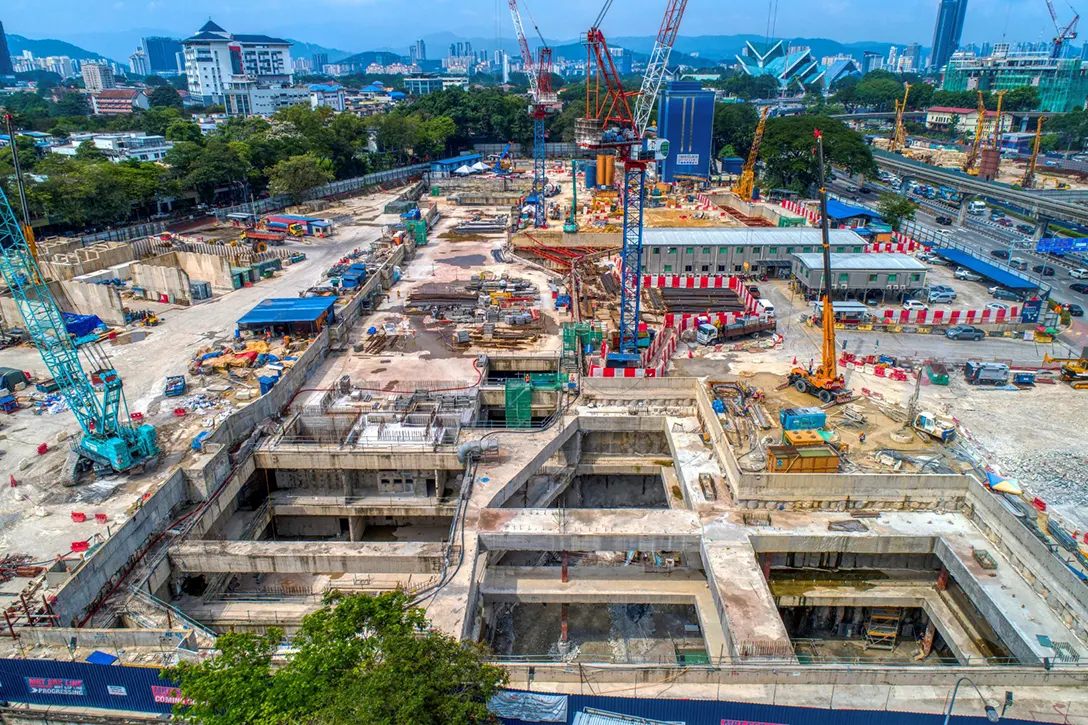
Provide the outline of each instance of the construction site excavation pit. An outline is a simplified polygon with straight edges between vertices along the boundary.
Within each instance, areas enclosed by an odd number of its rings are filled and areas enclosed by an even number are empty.
[[[695,663],[708,661],[707,647],[701,632],[695,607],[691,605],[612,602],[605,605],[576,603],[498,604],[491,609],[492,622],[485,634],[493,652],[500,657],[561,657],[569,661],[631,663]]]

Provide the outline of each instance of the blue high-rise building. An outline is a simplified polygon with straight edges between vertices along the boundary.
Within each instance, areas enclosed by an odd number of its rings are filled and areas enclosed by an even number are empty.
[[[715,95],[712,90],[704,90],[699,82],[669,82],[661,92],[658,111],[658,137],[669,140],[669,154],[660,165],[660,179],[670,183],[680,177],[708,178],[711,172],[713,126]]]
[[[147,57],[151,74],[176,74],[184,72],[184,68],[178,68],[177,54],[183,51],[180,42],[174,38],[155,36],[142,38],[142,47]]]
[[[948,61],[959,46],[963,30],[968,0],[940,0],[938,12],[933,39],[929,67],[935,70],[939,70],[946,65]]]
[[[0,76],[9,76],[14,74],[14,70],[12,64],[5,34],[2,23],[0,21]]]

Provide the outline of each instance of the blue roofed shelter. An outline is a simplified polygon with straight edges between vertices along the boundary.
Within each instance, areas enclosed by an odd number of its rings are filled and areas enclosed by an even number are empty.
[[[431,161],[431,173],[435,175],[449,177],[453,171],[463,166],[471,166],[482,159],[481,154],[465,154],[457,157]]]
[[[315,297],[311,298],[272,298],[263,300],[237,321],[238,330],[265,332],[270,331],[274,334],[311,334],[320,332],[326,326],[335,322],[335,297]]]
[[[850,206],[830,198],[827,203],[828,218],[831,223],[843,226],[867,226],[870,221],[882,222],[883,218],[881,214],[875,211],[861,207]]]
[[[962,250],[940,247],[933,250],[936,254],[946,259],[951,263],[967,269],[1010,290],[1017,291],[1034,291],[1040,289],[1038,284],[976,257]]]

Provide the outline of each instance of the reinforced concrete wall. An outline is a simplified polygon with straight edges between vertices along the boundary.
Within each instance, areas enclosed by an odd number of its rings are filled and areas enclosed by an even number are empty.
[[[137,509],[126,523],[116,531],[78,567],[70,578],[57,592],[54,610],[61,626],[78,626],[81,619],[101,597],[108,593],[108,587],[122,576],[147,541],[165,526],[172,514],[187,498],[187,486],[185,477],[178,468],[158,490]]]
[[[148,299],[158,300],[165,296],[170,304],[188,304],[191,300],[190,277],[178,264],[177,254],[173,252],[146,260],[132,266],[132,282],[134,286],[144,289]]]
[[[968,491],[967,500],[970,518],[1029,584],[1033,589],[1076,635],[1083,642],[1088,642],[1088,588],[1023,524],[1004,508],[994,495],[977,482],[973,482]]]
[[[25,322],[18,305],[10,291],[5,290],[4,294],[0,298],[0,313],[4,329],[20,328],[25,329]],[[63,312],[74,312],[68,300],[61,283],[56,281],[49,281],[47,284],[52,295]]]
[[[64,281],[60,283],[69,304],[74,312],[85,315],[96,315],[109,325],[123,326],[125,322],[124,307],[118,290],[114,287],[105,285],[92,284],[76,281]]]
[[[210,282],[213,290],[222,293],[230,293],[233,289],[233,282],[230,269],[230,260],[226,257],[190,252],[174,252],[177,266],[187,274],[190,280],[205,281]]]
[[[78,276],[130,261],[134,259],[134,250],[128,243],[112,242],[104,242],[86,247],[80,246],[78,240],[39,241],[39,266],[44,276],[58,280],[70,280]]]

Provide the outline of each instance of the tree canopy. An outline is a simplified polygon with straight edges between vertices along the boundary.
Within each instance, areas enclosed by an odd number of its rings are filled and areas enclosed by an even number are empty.
[[[294,652],[283,666],[272,669],[272,658],[282,640],[283,631],[271,627],[265,636],[249,633],[225,633],[218,638],[219,655],[199,663],[182,662],[162,675],[178,683],[181,694],[191,702],[174,707],[180,720],[201,725],[256,725],[370,723],[377,725],[472,725],[495,722],[486,704],[505,682],[505,672],[485,662],[485,649],[476,643],[459,641],[430,629],[421,609],[409,606],[409,597],[401,591],[379,595],[333,596],[324,608],[305,617],[293,642]]]
[[[818,182],[818,161],[814,152],[815,146],[814,130],[822,130],[826,163],[833,163],[843,167],[853,174],[861,173],[875,174],[877,169],[870,149],[860,134],[850,129],[840,121],[824,116],[805,115],[768,120],[759,156],[765,165],[765,178],[772,186],[788,188],[804,193]]]
[[[318,158],[312,154],[302,154],[279,161],[269,172],[270,189],[273,193],[290,195],[297,203],[305,192],[328,183],[334,178],[330,160]]]
[[[895,232],[899,230],[903,221],[913,220],[920,205],[905,196],[889,192],[881,194],[876,208],[881,214],[883,218]]]
[[[727,104],[720,103],[715,106],[713,129],[713,148],[719,152],[727,147],[731,147],[734,153],[742,158],[747,158],[751,147],[759,120],[759,113],[753,105],[746,103],[739,103]]]

